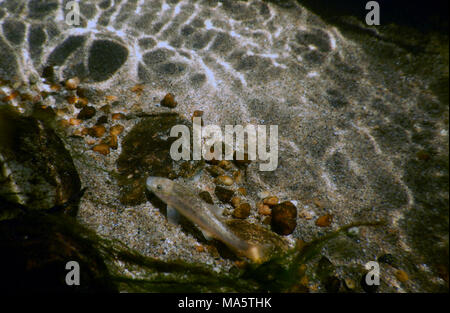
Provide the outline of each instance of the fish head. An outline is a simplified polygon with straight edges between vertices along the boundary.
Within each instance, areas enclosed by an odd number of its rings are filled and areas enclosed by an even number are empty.
[[[159,197],[163,196],[167,196],[171,194],[173,185],[173,181],[169,179],[163,177],[149,176],[146,181],[146,185],[148,190],[152,192],[157,196]]]

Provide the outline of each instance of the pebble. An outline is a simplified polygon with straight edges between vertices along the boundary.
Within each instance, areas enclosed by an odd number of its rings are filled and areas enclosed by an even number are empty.
[[[205,169],[212,175],[210,176],[217,177],[223,175],[225,175],[225,171],[221,168],[216,165],[212,165],[210,166],[209,166]]]
[[[349,290],[354,290],[356,286],[355,282],[350,278],[345,278],[344,281],[344,286]]]
[[[249,216],[251,208],[250,204],[246,203],[241,203],[233,212],[233,216],[237,218],[242,218],[240,219],[246,218]]]
[[[230,161],[226,160],[221,160],[220,162],[219,160],[218,166],[226,170],[232,169],[231,168],[232,166]]]
[[[75,90],[78,86],[80,83],[80,79],[78,77],[75,77],[68,79],[65,84],[66,88],[71,90]]]
[[[278,204],[279,200],[276,196],[269,196],[271,197],[266,197],[263,201],[263,203],[269,206],[273,206],[277,204]]]
[[[233,185],[234,181],[233,180],[230,176],[224,175],[220,175],[222,176],[218,176],[215,180],[215,183],[217,184],[226,185],[224,186],[229,186]]]
[[[235,208],[239,206],[241,202],[241,198],[236,196],[231,199],[231,203],[233,206]]]
[[[257,205],[258,213],[262,215],[271,215],[271,211],[272,212],[269,206],[262,203],[258,203]]]
[[[234,195],[234,191],[220,186],[216,186],[215,191],[215,193],[218,199],[223,202],[228,203],[229,203]]]
[[[114,150],[116,150],[118,147],[118,141],[117,136],[111,135],[109,136],[107,136],[103,141],[102,139],[102,143],[107,145]]]
[[[199,110],[195,110],[193,114],[193,117],[202,117],[203,115],[203,111]]]
[[[316,220],[316,226],[323,227],[329,227],[331,224],[333,219],[332,215],[328,214],[327,214],[320,217]]]
[[[115,125],[110,128],[110,134],[115,136],[119,135],[123,132],[124,128],[124,126],[120,125]]]
[[[160,104],[163,106],[171,108],[175,108],[177,106],[177,102],[174,99],[174,98],[173,94],[169,93],[168,94],[167,93],[163,99],[162,99]]]
[[[110,151],[110,147],[106,144],[102,143],[93,147],[92,150],[99,153],[104,155],[108,155]]]
[[[196,248],[197,252],[204,252],[205,250],[205,248],[201,245],[197,245]]]
[[[272,219],[271,221],[272,229],[279,234],[284,235],[288,235],[292,233],[297,225],[296,220],[297,214],[297,210],[296,206],[289,201],[285,201],[272,207]]]
[[[73,126],[77,126],[81,124],[83,122],[80,119],[72,118],[69,119],[69,124]]]
[[[210,204],[214,204],[211,194],[207,191],[202,191],[199,193],[199,197],[205,201],[206,202]]]
[[[96,123],[97,125],[106,124],[108,121],[108,117],[106,115],[102,115],[104,116],[99,117]]]
[[[107,101],[112,101],[110,102],[117,101],[118,98],[116,96],[112,95],[108,95],[105,97]]]
[[[119,120],[124,118],[125,117],[124,114],[120,113],[114,113],[111,118],[114,120]]]
[[[88,129],[88,134],[93,137],[100,138],[105,134],[106,130],[106,128],[102,125],[96,125]]]
[[[144,85],[142,84],[137,84],[131,88],[131,91],[137,93],[141,93],[144,89]]]
[[[233,174],[233,178],[235,182],[240,183],[242,180],[242,172],[238,170],[239,171],[234,171]]]
[[[78,113],[77,118],[79,119],[86,120],[91,118],[96,114],[96,110],[94,107],[90,106],[86,106]]]
[[[401,282],[403,283],[409,280],[409,278],[406,272],[402,270],[397,270],[395,273],[396,278]]]

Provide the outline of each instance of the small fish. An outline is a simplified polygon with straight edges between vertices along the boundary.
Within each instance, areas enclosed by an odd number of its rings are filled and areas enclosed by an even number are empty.
[[[206,237],[212,237],[223,242],[238,254],[242,254],[255,262],[261,262],[264,258],[262,248],[258,246],[250,244],[236,236],[222,221],[221,213],[220,209],[213,205],[207,203],[197,196],[194,192],[180,184],[166,178],[160,177],[148,177],[146,182],[147,188],[163,201],[167,204],[168,215],[169,219],[173,218],[172,208],[197,225],[202,230]]]

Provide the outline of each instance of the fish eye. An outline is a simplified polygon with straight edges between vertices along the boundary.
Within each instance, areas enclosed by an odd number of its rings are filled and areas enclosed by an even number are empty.
[[[162,190],[162,186],[163,185],[159,184],[155,187],[159,190]]]

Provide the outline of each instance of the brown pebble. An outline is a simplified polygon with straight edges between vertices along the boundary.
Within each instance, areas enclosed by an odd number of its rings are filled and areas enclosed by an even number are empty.
[[[221,168],[216,165],[212,165],[206,168],[206,170],[212,175],[210,176],[217,177],[223,175],[225,175],[225,171]]]
[[[114,102],[112,101],[117,101],[118,98],[116,96],[112,95],[108,95],[105,97],[107,101]]]
[[[80,81],[78,77],[75,77],[68,79],[65,84],[66,88],[71,90],[75,90],[78,86],[80,83]]]
[[[199,197],[205,201],[206,202],[210,204],[214,204],[211,194],[207,191],[202,191],[199,193]]]
[[[220,175],[222,176],[218,176],[215,180],[215,183],[217,184],[226,185],[224,186],[229,186],[233,185],[234,181],[233,180],[230,176],[224,175]]]
[[[50,87],[51,90],[55,92],[56,92],[60,91],[61,87],[59,84],[51,84]]]
[[[118,141],[117,136],[111,135],[109,136],[107,136],[103,141],[102,139],[102,143],[107,144],[111,149],[116,150],[118,147]]]
[[[66,99],[69,104],[74,104],[78,101],[78,97],[73,95],[72,96],[68,96]]]
[[[174,98],[173,94],[169,93],[161,100],[161,105],[167,107],[171,108],[175,108],[177,106],[177,102],[174,99]]]
[[[81,132],[81,135],[86,136],[89,132],[89,128],[83,128]]]
[[[250,213],[251,207],[248,203],[241,203],[233,212],[233,216],[237,218],[246,218],[248,217]]]
[[[215,194],[220,201],[227,203],[229,203],[234,195],[234,191],[220,186],[216,186],[215,190]]]
[[[105,133],[106,132],[106,128],[102,125],[96,125],[88,129],[88,134],[93,137],[101,138]]]
[[[401,282],[403,283],[409,280],[409,278],[406,272],[402,270],[397,270],[395,274],[396,278]]]
[[[220,162],[219,160],[218,166],[226,170],[227,170],[231,169],[231,165],[232,166],[230,161],[226,160],[221,160]]]
[[[266,198],[263,200],[263,203],[269,206],[273,206],[277,204],[278,204],[279,199],[275,196],[271,196]]]
[[[262,221],[263,224],[266,225],[270,225],[272,220],[272,217],[270,216],[266,216]]]
[[[137,93],[141,93],[144,89],[144,85],[142,84],[137,84],[131,88],[131,91]]]
[[[124,114],[120,113],[114,113],[111,118],[114,120],[119,120],[124,118]]]
[[[123,132],[124,128],[122,125],[115,125],[110,128],[110,134],[115,136],[119,135]]]
[[[328,214],[327,214],[318,218],[315,223],[317,225],[315,226],[323,227],[327,227],[331,225],[333,219],[332,215]]]
[[[63,119],[59,121],[60,125],[63,127],[69,127],[71,125],[69,120]]]
[[[234,171],[233,174],[233,178],[236,183],[240,183],[242,180],[242,172],[238,170],[236,171]]]
[[[69,119],[69,124],[75,126],[77,126],[81,124],[83,122],[80,119],[72,118]]]
[[[107,105],[102,106],[100,109],[101,111],[107,114],[109,114],[111,109],[111,106],[107,104]]]
[[[205,248],[201,245],[197,245],[196,248],[197,252],[204,252],[205,250]]]
[[[76,104],[81,107],[85,107],[88,103],[88,99],[84,97],[80,97],[82,98],[78,98],[78,100]]]
[[[302,218],[306,219],[307,220],[311,220],[312,218],[311,212],[310,214],[307,210],[303,210],[299,212],[299,217]]]
[[[272,221],[271,219],[272,230],[281,235],[288,235],[292,233],[297,225],[296,221],[297,215],[297,209],[295,205],[289,201],[285,201],[272,207]]]
[[[92,150],[99,153],[104,155],[108,155],[110,151],[110,147],[106,144],[102,143],[93,147]]]
[[[259,203],[257,207],[258,209],[258,213],[262,215],[271,215],[271,211],[272,212],[269,206],[262,203]]]
[[[241,202],[241,198],[236,196],[231,199],[231,203],[233,206],[235,208],[239,206]]]
[[[245,188],[241,187],[242,188],[238,188],[238,191],[241,195],[246,196],[247,194],[247,190]]]
[[[86,120],[91,118],[96,114],[96,110],[94,107],[90,106],[86,106],[78,113],[77,118],[79,119]]]

